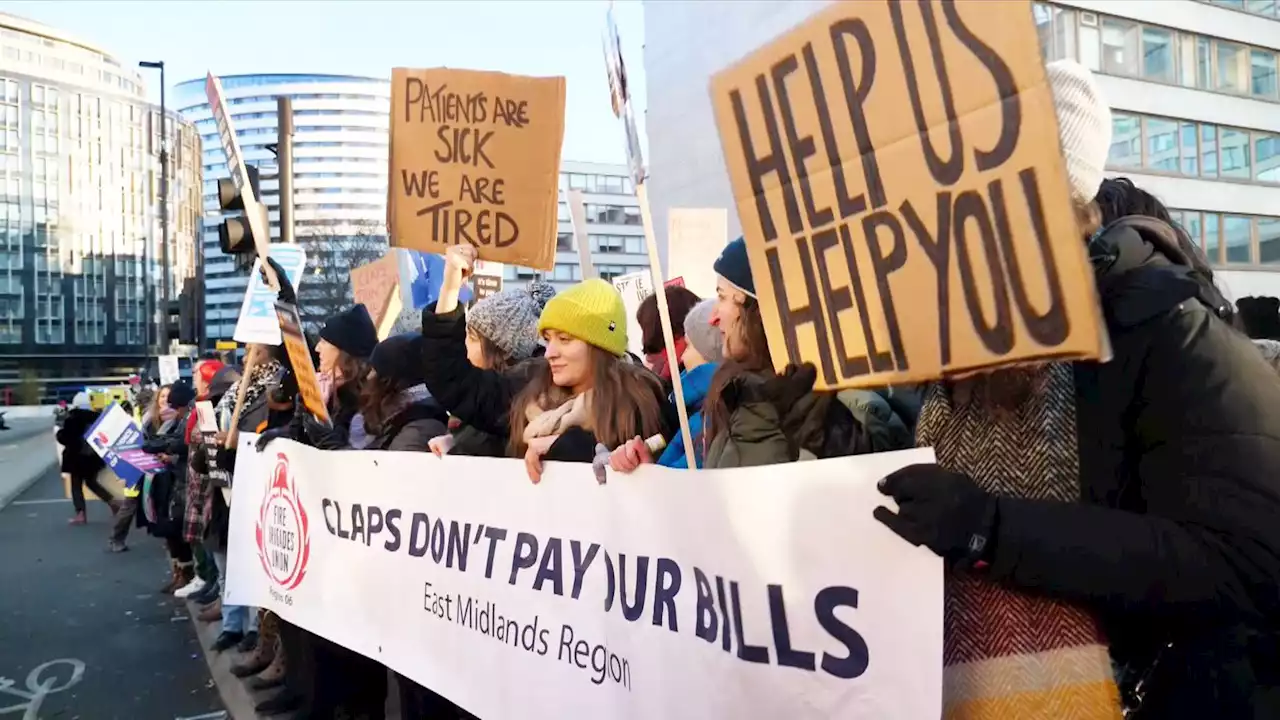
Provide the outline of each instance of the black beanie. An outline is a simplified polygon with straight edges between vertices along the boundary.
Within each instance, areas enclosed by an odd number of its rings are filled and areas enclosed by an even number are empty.
[[[182,409],[188,407],[197,396],[189,381],[185,380],[178,380],[171,384],[168,399],[169,406],[174,409]]]
[[[389,378],[394,380],[397,387],[407,388],[426,383],[422,369],[423,357],[423,338],[419,333],[412,332],[389,337],[375,347],[370,358],[370,363],[379,378]]]
[[[740,237],[726,245],[721,254],[714,263],[713,270],[727,281],[751,297],[755,297],[755,291],[753,278],[744,239]]]
[[[368,360],[374,348],[378,344],[377,331],[369,313],[363,304],[356,304],[350,309],[329,318],[320,332],[320,338],[328,342],[349,355],[360,360]]]

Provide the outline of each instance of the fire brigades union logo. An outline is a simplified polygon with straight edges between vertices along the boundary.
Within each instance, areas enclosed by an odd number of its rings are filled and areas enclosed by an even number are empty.
[[[308,517],[299,498],[295,481],[285,454],[279,453],[261,507],[256,529],[256,539],[260,560],[269,578],[284,591],[290,591],[298,587],[305,577],[310,550]]]

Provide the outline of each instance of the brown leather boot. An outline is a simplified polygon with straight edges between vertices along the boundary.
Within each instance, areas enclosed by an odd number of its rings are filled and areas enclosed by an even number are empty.
[[[200,622],[211,623],[222,619],[222,609],[220,600],[216,600],[198,613],[197,618]]]
[[[276,656],[284,654],[278,646],[278,626],[275,622],[273,614],[268,613],[264,617],[259,630],[259,641],[253,652],[246,657],[239,663],[233,664],[230,670],[234,676],[243,678],[258,674],[272,664]]]
[[[249,689],[256,691],[269,689],[282,685],[285,679],[286,663],[285,653],[281,652],[277,649],[271,663],[255,677],[248,680],[246,684]]]
[[[191,562],[183,565],[175,561],[171,560],[171,576],[169,581],[157,591],[163,594],[171,594],[189,582],[193,576],[194,571]]]

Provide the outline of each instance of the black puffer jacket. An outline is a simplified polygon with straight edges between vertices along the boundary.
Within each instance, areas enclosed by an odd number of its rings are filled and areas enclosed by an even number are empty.
[[[76,408],[69,411],[61,427],[56,434],[56,439],[63,447],[60,470],[78,477],[95,477],[100,470],[105,467],[105,463],[85,440],[84,435],[99,417],[100,413],[89,409]]]
[[[527,383],[537,359],[521,362],[504,372],[476,368],[466,357],[466,330],[465,311],[460,307],[452,313],[436,314],[434,303],[423,310],[422,317],[423,355],[422,364],[425,383],[431,394],[449,414],[461,420],[463,425],[454,431],[455,444],[451,453],[472,456],[505,457],[509,433],[509,414],[513,399]]]
[[[1075,365],[1083,505],[1001,498],[992,574],[1022,587],[1089,604],[1101,613],[1117,663],[1150,675],[1140,718],[1280,718],[1280,454],[1280,381],[1250,342],[1219,317],[1224,300],[1207,282],[1190,271],[1167,225],[1144,218],[1125,218],[1111,226],[1089,246],[1115,357],[1110,362]]]

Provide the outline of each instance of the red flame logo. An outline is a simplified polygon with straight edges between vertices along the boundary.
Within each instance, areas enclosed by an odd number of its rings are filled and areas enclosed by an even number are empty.
[[[283,590],[289,591],[298,587],[305,577],[310,553],[309,519],[298,493],[295,479],[290,471],[289,461],[285,453],[278,453],[277,460],[265,492],[255,530],[255,536],[259,558],[268,577]],[[265,528],[271,521],[270,515],[272,507],[283,507],[296,521],[299,550],[296,562],[288,569],[284,577],[280,576],[281,570],[273,567],[268,554]]]

